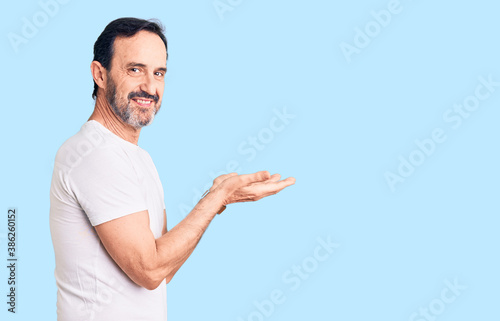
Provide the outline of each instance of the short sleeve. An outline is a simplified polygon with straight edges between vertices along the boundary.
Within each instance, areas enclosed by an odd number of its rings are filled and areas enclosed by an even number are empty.
[[[141,182],[137,173],[127,153],[117,148],[107,146],[107,148],[96,149],[90,154],[85,156],[77,167],[73,168],[69,176],[70,185],[73,192],[80,205],[87,215],[92,225],[95,226],[120,217],[148,209],[146,201],[141,189]]]

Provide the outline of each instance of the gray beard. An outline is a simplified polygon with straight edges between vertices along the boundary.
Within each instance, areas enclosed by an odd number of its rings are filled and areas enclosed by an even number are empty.
[[[130,102],[126,102],[122,99],[118,99],[116,96],[116,87],[114,81],[108,76],[109,81],[108,88],[106,91],[106,98],[111,107],[113,111],[123,122],[128,124],[137,129],[150,125],[153,121],[155,116],[159,109],[160,105],[155,105],[155,110],[148,110],[140,108],[140,107],[134,111],[134,108],[130,104]],[[146,113],[150,113],[145,117],[141,117],[141,115],[145,115]]]

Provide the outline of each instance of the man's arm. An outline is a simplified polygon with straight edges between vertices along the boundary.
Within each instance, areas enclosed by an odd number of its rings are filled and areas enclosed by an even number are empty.
[[[271,177],[267,171],[244,175],[238,175],[234,173],[222,175],[215,179],[209,194],[202,199],[185,218],[171,230],[155,240],[154,236],[149,227],[149,216],[147,210],[125,216],[99,225],[95,227],[101,241],[112,258],[129,277],[137,284],[151,290],[156,288],[165,278],[167,284],[193,251],[212,220],[220,208],[225,205],[238,202],[254,201],[276,193],[295,182],[293,178],[279,181],[280,177],[277,173]]]

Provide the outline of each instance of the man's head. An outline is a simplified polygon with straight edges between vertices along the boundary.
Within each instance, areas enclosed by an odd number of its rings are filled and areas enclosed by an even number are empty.
[[[167,42],[160,24],[152,21],[133,18],[120,18],[108,24],[97,40],[94,46],[94,58],[91,67],[94,79],[94,91],[92,95],[94,99],[105,99],[109,104],[114,112],[121,120],[137,129],[149,125],[160,108],[164,87],[164,78],[166,71],[167,49]]]

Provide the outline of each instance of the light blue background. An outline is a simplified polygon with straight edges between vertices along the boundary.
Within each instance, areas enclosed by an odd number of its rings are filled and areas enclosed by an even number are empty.
[[[3,102],[1,133],[3,138],[0,204],[0,256],[5,263],[7,207],[17,207],[19,232],[18,313],[14,316],[6,312],[7,270],[0,269],[0,320],[56,320],[56,293],[53,250],[48,225],[50,179],[55,153],[64,140],[76,133],[93,111],[92,81],[89,69],[94,41],[109,21],[124,16],[159,19],[164,23],[169,44],[168,70],[162,109],[152,126],[143,130],[139,144],[152,155],[164,186],[169,228],[182,220],[181,204],[191,205],[211,180],[210,171],[221,172],[232,159],[240,163],[240,174],[264,170],[296,178],[298,183],[277,195],[258,202],[232,205],[214,220],[195,251],[168,286],[168,320],[259,320],[253,302],[267,300],[274,289],[282,291],[287,299],[261,320],[409,320],[412,314],[439,301],[448,279],[466,287],[452,303],[446,303],[437,320],[498,320],[500,299],[499,220],[499,87],[456,129],[442,119],[444,112],[474,93],[480,76],[500,81],[500,6],[493,0],[458,1],[401,0],[400,11],[349,63],[339,47],[342,42],[353,44],[356,29],[375,21],[370,11],[386,9],[390,1],[233,1],[232,9],[219,17],[211,1],[68,1],[35,35],[15,51],[8,38],[9,33],[22,34],[23,18],[31,19],[43,9],[37,1],[4,2],[1,29]],[[384,176],[387,171],[397,173],[400,155],[406,158],[417,148],[415,140],[429,139],[434,128],[442,128],[448,138],[392,192]],[[281,277],[295,265],[310,262],[319,238],[328,238],[341,245],[324,262],[320,262],[294,292]],[[237,150],[241,143],[267,129],[276,109],[296,115],[251,161]]]

